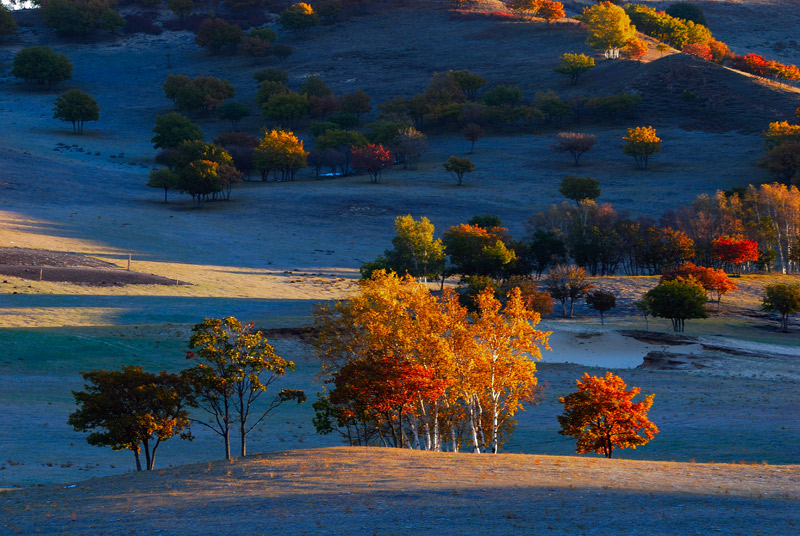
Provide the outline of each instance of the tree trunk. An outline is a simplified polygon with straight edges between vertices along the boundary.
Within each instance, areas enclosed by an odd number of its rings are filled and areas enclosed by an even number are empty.
[[[226,424],[226,426],[223,435],[225,451],[225,456],[226,460],[231,460],[230,441],[230,431]]]
[[[246,431],[245,427],[246,423],[245,423],[244,419],[240,419],[240,423],[241,445],[241,455],[242,457],[246,456]]]
[[[136,465],[136,470],[138,471],[142,471],[138,448],[136,449],[131,449],[133,452],[135,457]]]

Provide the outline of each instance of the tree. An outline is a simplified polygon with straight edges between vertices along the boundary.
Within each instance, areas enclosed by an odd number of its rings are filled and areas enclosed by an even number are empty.
[[[35,46],[21,49],[15,56],[11,73],[14,77],[24,79],[28,86],[47,84],[49,89],[61,82],[72,78],[73,66],[69,59],[66,55],[54,52],[50,47]]]
[[[404,169],[416,170],[418,162],[421,157],[427,150],[427,136],[413,127],[410,126],[399,129],[393,139],[394,155],[404,163]]]
[[[294,363],[278,356],[261,332],[253,330],[253,324],[243,324],[233,317],[221,319],[208,318],[193,327],[187,357],[197,364],[181,373],[193,390],[195,398],[194,404],[212,417],[212,421],[193,420],[223,437],[226,459],[230,459],[230,427],[237,423],[241,443],[240,456],[246,456],[246,435],[282,403],[292,400],[302,403],[306,398],[302,390],[283,389],[262,409],[256,410],[254,405],[277,379],[295,368]]]
[[[552,150],[559,153],[568,152],[574,159],[575,166],[579,166],[579,160],[582,155],[590,150],[596,143],[596,136],[592,134],[586,134],[574,132],[562,132],[556,135],[556,144],[552,145]]]
[[[470,153],[474,152],[474,148],[475,142],[479,139],[484,135],[484,131],[482,127],[476,123],[471,122],[471,123],[466,124],[462,130],[463,135],[467,140],[471,142]]]
[[[328,149],[335,149],[341,152],[345,158],[341,169],[342,175],[348,175],[352,153],[352,147],[364,147],[370,144],[365,136],[359,132],[339,129],[331,129],[316,137],[315,142],[315,148],[324,151]]]
[[[537,15],[543,18],[550,24],[565,17],[564,5],[561,2],[548,0],[540,0],[540,3]]]
[[[178,173],[179,179],[179,188],[181,192],[189,194],[192,198],[197,208],[202,207],[204,200],[210,195],[222,192],[224,185],[219,176],[219,163],[208,160],[198,160],[190,161],[187,165],[182,167]]]
[[[705,16],[701,8],[695,2],[682,1],[671,4],[666,10],[666,14],[675,18],[687,20],[704,26],[708,26]]]
[[[639,60],[648,52],[649,48],[647,44],[644,40],[637,38],[633,38],[626,44],[622,51],[622,54],[625,59],[632,60]]]
[[[598,289],[590,292],[586,295],[586,305],[599,312],[601,317],[601,325],[604,325],[604,313],[612,309],[616,306],[616,296],[611,292]]]
[[[560,64],[553,69],[557,73],[562,74],[570,77],[571,83],[575,85],[579,77],[595,66],[595,59],[584,54],[565,53],[560,56]]]
[[[614,448],[635,448],[649,442],[659,430],[646,416],[652,406],[654,395],[649,395],[641,402],[633,403],[632,399],[640,393],[640,388],[626,389],[626,384],[622,379],[608,371],[603,378],[584,374],[581,380],[576,380],[578,391],[558,399],[564,406],[564,414],[557,417],[562,428],[558,434],[577,438],[576,453],[598,452],[611,459]]]
[[[306,78],[301,87],[300,93],[309,97],[321,97],[333,95],[333,92],[320,76],[311,76]]]
[[[485,79],[479,75],[470,72],[466,70],[462,70],[458,71],[450,71],[451,76],[458,86],[470,100],[475,100],[478,91],[486,85]]]
[[[156,452],[161,443],[176,435],[184,439],[191,439],[186,405],[191,402],[189,388],[178,375],[162,372],[158,374],[146,372],[140,367],[127,366],[120,371],[106,371],[98,370],[80,373],[86,383],[83,391],[72,391],[79,408],[69,416],[68,423],[77,431],[85,432],[92,431],[86,439],[90,445],[107,446],[115,450],[131,450],[135,457],[137,471],[141,471],[140,451],[144,450],[147,471],[154,468]]]
[[[243,33],[240,27],[234,24],[229,23],[222,18],[212,17],[204,20],[198,29],[195,41],[198,45],[209,49],[212,54],[217,54],[225,47],[235,48],[243,39]]]
[[[368,114],[371,110],[371,99],[367,93],[362,89],[359,89],[353,92],[344,94],[339,98],[338,107],[340,112],[348,114],[355,114],[359,119],[361,115]]]
[[[166,7],[176,15],[182,22],[194,9],[195,5],[194,0],[167,0]]]
[[[253,160],[253,166],[261,171],[262,180],[266,181],[271,171],[275,173],[281,172],[281,180],[293,180],[296,171],[307,167],[308,152],[304,150],[303,141],[296,137],[292,131],[274,130],[266,131],[263,138],[255,149]]]
[[[456,176],[458,185],[462,185],[464,175],[467,173],[472,173],[475,168],[475,164],[468,159],[458,157],[451,155],[448,159],[448,161],[443,164],[445,170]]]
[[[116,3],[111,0],[42,0],[38,3],[41,7],[41,14],[44,24],[55,29],[60,33],[67,36],[85,36],[97,30],[115,31],[125,26],[125,21],[115,10]]]
[[[709,297],[705,289],[693,279],[677,279],[670,281],[663,281],[644,295],[644,300],[648,310],[653,317],[670,318],[675,332],[684,332],[685,319],[700,319],[709,317],[704,306]]]
[[[290,6],[280,13],[280,24],[286,30],[291,31],[298,35],[303,35],[311,28],[320,24],[320,20],[310,4],[300,2]]]
[[[759,161],[757,165],[764,168],[768,171],[778,180],[787,184],[791,184],[795,176],[800,177],[800,142],[791,140],[784,142],[769,149],[766,153]]]
[[[600,196],[600,192],[599,181],[590,177],[583,177],[575,175],[570,175],[562,179],[559,191],[562,195],[568,199],[574,200],[579,207],[583,200],[593,200]]]
[[[408,274],[420,280],[425,281],[429,278],[434,278],[442,273],[445,259],[443,243],[441,239],[433,239],[434,227],[426,217],[422,217],[418,222],[410,215],[396,217],[394,224],[394,228],[396,235],[392,240],[393,249],[385,251],[376,261],[362,265],[361,270],[362,279],[368,279],[372,277],[373,272],[381,269],[390,270],[400,275]]]
[[[588,34],[586,42],[592,48],[606,51],[607,57],[618,58],[619,49],[623,48],[628,42],[636,36],[636,29],[632,26],[630,18],[623,8],[608,2],[601,2],[595,5],[587,7],[583,10],[582,19],[588,28]]]
[[[156,188],[164,188],[164,202],[168,203],[167,195],[169,190],[179,189],[180,185],[180,178],[178,174],[172,170],[165,168],[151,170],[149,174],[149,179],[145,186]]]
[[[783,333],[788,333],[788,315],[800,312],[800,283],[792,284],[774,284],[765,286],[765,295],[762,299],[761,309],[770,312],[775,312],[781,315],[781,329]]]
[[[646,127],[637,127],[628,129],[628,134],[622,138],[626,142],[623,148],[623,153],[634,157],[638,169],[647,169],[649,157],[661,151],[661,139],[657,136],[656,131],[652,126]]]
[[[280,69],[270,67],[256,72],[253,74],[253,78],[260,84],[264,82],[276,82],[285,86],[288,82],[288,73]]]
[[[231,100],[221,105],[216,108],[220,118],[224,120],[230,121],[233,128],[236,128],[238,121],[250,115],[250,110],[247,105],[239,101]]]
[[[82,134],[83,130],[84,122],[99,120],[99,107],[96,100],[90,95],[78,89],[71,89],[61,95],[55,100],[54,113],[54,118],[64,121],[72,123],[74,133]]]
[[[283,61],[293,54],[293,49],[290,45],[283,43],[278,43],[272,47],[273,55],[279,59],[279,61]]]
[[[379,184],[382,171],[385,167],[392,166],[393,158],[389,150],[386,149],[381,145],[370,144],[364,147],[351,147],[352,161],[352,168],[366,170],[370,177],[370,182]]]
[[[595,286],[590,282],[585,280],[586,274],[584,268],[572,265],[557,264],[549,270],[546,286],[552,297],[562,303],[562,316],[566,318],[572,318],[574,309],[575,300],[585,296]],[[569,302],[569,314],[567,314],[567,302]]]
[[[265,116],[281,123],[285,123],[290,127],[294,127],[300,119],[308,114],[310,109],[309,101],[307,96],[291,91],[273,94],[262,106],[262,110]]]
[[[660,280],[662,281],[669,281],[678,279],[691,280],[695,281],[709,293],[713,292],[716,298],[717,308],[719,312],[719,306],[722,296],[738,288],[728,277],[723,270],[694,265],[693,263],[687,262],[676,268],[663,273]]]
[[[740,237],[721,237],[713,240],[712,243],[711,255],[716,258],[727,264],[733,265],[735,275],[741,275],[741,265],[746,262],[757,261],[759,257],[758,242]]]
[[[17,24],[10,9],[3,4],[0,8],[0,37],[8,35],[12,35],[17,33]]]
[[[171,112],[164,115],[157,116],[155,125],[153,129],[154,136],[151,138],[154,148],[176,148],[181,142],[189,140],[202,140],[203,134],[201,130],[196,126],[185,116],[176,112]]]
[[[444,233],[443,240],[451,266],[448,272],[460,274],[463,278],[476,275],[497,278],[502,275],[505,268],[517,258],[514,250],[509,248],[510,237],[507,229],[500,226],[499,224],[488,227],[470,223],[451,227]]]
[[[193,112],[203,109],[210,112],[226,100],[235,96],[235,88],[227,81],[212,76],[198,76],[192,79],[184,75],[177,75],[169,74],[162,86],[166,98],[173,100],[179,110],[187,112]]]

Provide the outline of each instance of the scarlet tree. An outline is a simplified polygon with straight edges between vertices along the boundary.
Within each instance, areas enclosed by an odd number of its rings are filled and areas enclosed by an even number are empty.
[[[623,379],[607,371],[604,378],[584,374],[581,380],[576,380],[578,391],[558,399],[564,406],[564,414],[557,417],[562,428],[558,434],[577,438],[576,453],[598,452],[611,459],[614,448],[635,448],[649,442],[659,430],[647,417],[647,413],[652,406],[654,394],[647,396],[644,401],[637,403],[631,401],[642,389],[633,387],[629,391]]]
[[[390,166],[393,161],[390,151],[381,145],[370,144],[365,147],[360,147],[354,146],[350,149],[352,156],[351,164],[354,169],[363,169],[369,174],[371,183],[379,183],[382,171],[386,167]]]
[[[684,280],[692,280],[700,285],[708,292],[714,294],[718,311],[721,297],[731,291],[737,290],[737,286],[731,281],[723,270],[698,266],[690,262],[687,262],[676,268],[663,273],[661,277],[661,281]]]
[[[735,275],[741,275],[741,265],[746,262],[753,261],[757,261],[759,257],[758,242],[747,239],[731,237],[721,237],[713,240],[711,253],[713,257],[720,259],[724,263],[733,265]]]

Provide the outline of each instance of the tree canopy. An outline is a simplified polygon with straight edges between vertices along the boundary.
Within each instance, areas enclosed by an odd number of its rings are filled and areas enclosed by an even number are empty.
[[[587,7],[583,10],[582,19],[588,28],[587,44],[593,48],[606,51],[611,54],[611,57],[616,57],[619,49],[623,48],[636,34],[636,28],[632,26],[630,18],[623,8],[608,2],[601,2],[595,5]]]
[[[669,318],[672,323],[674,331],[683,333],[686,319],[701,319],[709,317],[705,307],[708,297],[706,290],[693,279],[677,279],[669,281],[663,281],[644,295],[644,301],[649,313],[654,317]]]
[[[11,73],[14,77],[24,79],[29,86],[47,84],[51,88],[61,82],[72,78],[73,66],[69,59],[66,55],[54,52],[51,48],[42,46],[34,46],[21,49],[15,56]]]
[[[434,227],[426,217],[422,217],[417,221],[410,215],[396,217],[394,224],[394,228],[396,235],[392,240],[393,249],[387,250],[373,262],[366,263],[360,268],[362,279],[369,279],[376,270],[390,270],[402,276],[408,274],[422,281],[441,275],[445,262],[444,247],[441,239],[434,240]]]
[[[158,375],[144,371],[141,367],[128,366],[119,371],[108,371],[98,370],[80,373],[86,383],[83,391],[72,391],[79,408],[69,416],[68,422],[76,431],[91,432],[87,437],[88,444],[110,447],[114,450],[131,450],[135,457],[137,470],[142,470],[140,452],[144,449],[147,471],[154,468],[156,451],[161,443],[176,435],[184,439],[191,439],[188,414],[186,407],[190,401],[188,388],[178,375],[162,372]]]
[[[629,128],[627,135],[622,138],[626,142],[623,148],[623,153],[634,157],[638,169],[647,169],[649,158],[653,155],[661,151],[661,139],[657,136],[656,129],[651,126],[641,127]]]
[[[193,140],[202,140],[203,134],[201,130],[191,122],[191,120],[185,116],[176,112],[171,112],[157,117],[153,130],[154,136],[151,138],[154,148],[176,148],[181,142]]]
[[[761,309],[766,311],[775,312],[781,315],[781,328],[784,333],[788,331],[788,315],[800,312],[800,283],[792,284],[774,284],[765,286],[765,295],[762,300]]]
[[[82,134],[85,121],[99,121],[99,107],[97,101],[90,95],[78,89],[71,89],[61,95],[55,100],[54,113],[54,118],[73,123],[73,132]]]
[[[576,84],[580,76],[588,71],[595,66],[595,59],[584,54],[564,53],[559,58],[560,63],[553,70],[558,73],[569,76],[573,85]]]

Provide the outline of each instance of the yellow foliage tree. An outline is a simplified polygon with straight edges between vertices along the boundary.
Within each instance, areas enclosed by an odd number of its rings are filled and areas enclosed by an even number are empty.
[[[628,42],[636,36],[636,30],[627,14],[623,8],[608,1],[584,8],[582,16],[583,22],[588,26],[588,34],[586,43],[593,48],[606,51],[606,57],[615,58],[619,57],[619,49],[623,48]]]
[[[306,159],[309,153],[304,149],[302,140],[298,139],[291,131],[274,130],[265,132],[264,138],[259,141],[259,145],[254,149],[253,164],[255,168],[261,170],[262,180],[267,180],[269,172],[281,173],[281,180],[293,180],[295,172],[299,169],[307,167]]]
[[[657,136],[656,129],[651,126],[641,127],[629,128],[627,135],[622,137],[626,143],[623,148],[624,153],[634,157],[638,169],[647,169],[649,157],[661,151],[661,139]]]

